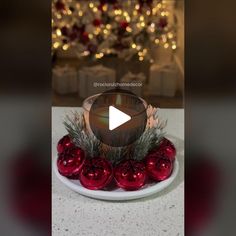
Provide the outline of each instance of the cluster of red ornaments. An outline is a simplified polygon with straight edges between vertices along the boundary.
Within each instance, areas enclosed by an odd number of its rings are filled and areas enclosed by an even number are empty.
[[[144,161],[128,160],[123,161],[114,167],[104,158],[100,157],[86,158],[84,151],[80,148],[75,146],[68,135],[66,135],[58,142],[57,149],[58,153],[57,166],[60,174],[68,178],[79,179],[82,185],[86,188],[94,190],[103,189],[107,187],[112,181],[114,179],[117,185],[121,188],[127,190],[136,190],[144,186],[148,178],[149,178],[155,181],[162,181],[168,178],[172,174],[174,159],[175,161],[176,150],[173,144],[168,139],[164,138],[158,147],[150,152],[146,157]]]

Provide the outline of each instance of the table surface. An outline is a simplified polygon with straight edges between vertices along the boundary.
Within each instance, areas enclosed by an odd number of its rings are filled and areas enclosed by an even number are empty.
[[[76,235],[95,236],[137,236],[156,236],[161,235],[180,236],[184,235],[184,140],[184,109],[159,109],[160,118],[168,119],[168,124],[166,128],[166,132],[169,137],[175,140],[175,144],[177,147],[178,159],[180,166],[179,174],[173,183],[169,187],[162,191],[149,197],[137,200],[122,202],[101,201],[85,197],[69,189],[60,182],[52,170],[52,231],[54,236],[72,236]],[[52,156],[56,157],[56,145],[58,141],[66,132],[62,123],[66,114],[70,114],[71,111],[79,110],[81,108],[63,107],[52,107]]]

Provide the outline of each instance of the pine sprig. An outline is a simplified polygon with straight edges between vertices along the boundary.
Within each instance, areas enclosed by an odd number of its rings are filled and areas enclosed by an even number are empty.
[[[105,158],[107,159],[114,165],[118,164],[120,162],[126,158],[128,154],[128,147],[126,146],[124,147],[108,147],[104,153]]]
[[[67,131],[68,131],[70,137],[75,145],[83,149],[90,157],[99,156],[99,151],[101,143],[98,139],[85,128],[85,123],[84,116],[82,112],[78,113],[79,112],[74,112],[72,115],[72,119],[71,117],[67,115],[65,121],[63,122]]]
[[[164,134],[163,132],[159,132],[158,133],[157,128],[152,127],[154,128],[146,129],[144,132],[138,140],[134,143],[133,148],[132,155],[132,159],[138,160],[139,161],[143,160],[150,150],[152,149],[159,144],[160,140],[163,138]]]
[[[149,104],[148,113],[148,120],[146,129],[139,139],[132,145],[132,159],[139,160],[137,161],[143,160],[150,150],[159,145],[160,141],[161,141],[165,134],[164,131],[163,131],[167,124],[167,120],[161,120],[158,116],[158,109],[154,108],[150,105]]]

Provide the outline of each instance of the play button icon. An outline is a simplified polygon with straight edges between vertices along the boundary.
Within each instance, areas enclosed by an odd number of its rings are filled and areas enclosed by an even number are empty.
[[[109,106],[109,130],[113,130],[118,127],[125,123],[131,119],[131,116],[130,116],[116,108],[112,106]]]
[[[88,107],[84,105],[83,106],[88,112],[89,115],[85,118],[90,121],[89,122],[88,130],[92,131],[95,136],[99,140],[104,144],[114,147],[118,147],[127,146],[133,143],[141,136],[144,131],[146,127],[147,121],[147,112],[146,114],[147,105],[145,101],[139,97],[128,91],[119,89],[118,89],[105,92],[99,95],[95,95],[85,100],[84,104],[90,104]]]

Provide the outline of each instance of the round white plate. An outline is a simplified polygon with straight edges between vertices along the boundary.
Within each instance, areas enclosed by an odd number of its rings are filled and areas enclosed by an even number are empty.
[[[114,190],[109,191],[101,190],[91,190],[87,189],[81,185],[79,180],[71,180],[59,174],[57,167],[57,158],[54,158],[53,164],[53,168],[55,172],[56,175],[61,182],[71,189],[77,192],[82,195],[93,198],[97,199],[108,200],[114,200],[119,201],[136,199],[146,197],[161,191],[162,190],[168,187],[173,181],[176,177],[179,169],[179,164],[176,158],[173,170],[171,176],[167,179],[163,181],[146,185],[140,189],[135,191],[127,191],[120,189],[122,188],[117,188]]]

